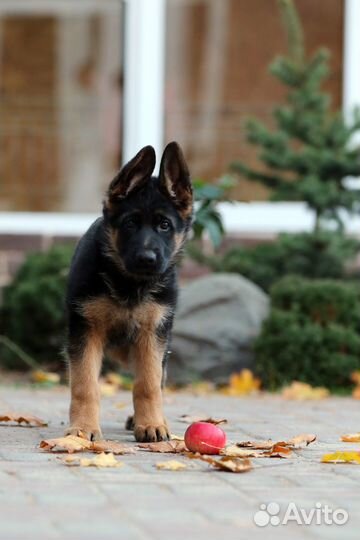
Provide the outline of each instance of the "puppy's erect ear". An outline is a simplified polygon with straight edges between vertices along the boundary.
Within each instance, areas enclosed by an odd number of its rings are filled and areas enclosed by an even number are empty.
[[[191,216],[193,205],[193,195],[189,171],[180,146],[175,142],[171,142],[166,147],[163,154],[161,162],[159,175],[160,189],[164,194],[172,200],[180,215],[185,219]]]
[[[156,161],[155,151],[152,146],[146,146],[139,151],[134,158],[127,163],[119,172],[111,182],[107,194],[107,200],[111,203],[128,196],[133,189],[141,187],[151,175],[154,169]]]

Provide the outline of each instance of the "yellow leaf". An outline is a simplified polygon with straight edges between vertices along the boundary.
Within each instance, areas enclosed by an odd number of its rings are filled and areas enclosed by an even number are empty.
[[[119,374],[115,372],[110,372],[106,374],[105,378],[105,382],[112,385],[116,386],[120,388],[121,387],[123,383],[123,379],[120,374]]]
[[[341,441],[346,442],[356,442],[356,443],[360,442],[360,433],[355,433],[353,434],[348,434],[341,436]]]
[[[127,407],[128,405],[128,403],[122,402],[118,402],[114,404],[114,407],[120,410],[121,410]]]
[[[104,383],[100,383],[100,392],[101,396],[106,397],[110,397],[116,394],[118,390],[117,386],[116,386],[112,384],[106,383],[102,382]]]
[[[260,389],[261,382],[258,378],[254,377],[253,373],[248,369],[244,369],[239,373],[235,373],[230,376],[229,383],[227,386],[221,389],[221,393],[231,396],[237,396],[248,395]]]
[[[157,469],[175,471],[186,469],[187,467],[184,463],[174,460],[168,460],[170,461],[161,462],[157,462],[156,465]]]
[[[89,467],[93,466],[99,468],[119,468],[123,466],[123,463],[119,462],[114,456],[114,454],[110,453],[108,454],[102,453],[93,458],[80,458],[72,456],[68,456],[63,460],[65,464],[70,465],[79,465],[82,467]]]
[[[49,425],[45,421],[33,415],[26,414],[12,413],[6,413],[4,414],[0,414],[0,422],[15,422],[19,424],[23,423],[29,425],[33,425],[39,427],[43,427]]]
[[[47,372],[40,370],[36,370],[31,372],[31,380],[32,378],[33,382],[40,383],[49,383],[58,384],[60,381],[60,375],[56,373],[52,372]]]
[[[321,461],[324,463],[353,463],[360,464],[360,452],[338,451],[339,452],[331,453],[323,455]]]
[[[328,397],[330,393],[326,388],[322,387],[313,387],[309,384],[297,381],[293,381],[289,386],[283,388],[282,392],[282,396],[286,399],[297,400],[320,400]]]

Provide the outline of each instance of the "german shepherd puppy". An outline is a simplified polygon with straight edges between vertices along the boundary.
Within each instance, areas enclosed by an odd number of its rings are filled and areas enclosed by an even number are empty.
[[[127,421],[127,429],[133,429],[136,441],[159,441],[169,439],[169,429],[163,413],[162,400],[162,386],[164,382],[170,337],[177,297],[176,263],[191,226],[193,207],[193,197],[189,172],[181,150],[176,142],[168,144],[162,156],[159,177],[152,177],[156,159],[154,148],[145,146],[129,163],[124,166],[110,184],[103,206],[103,216],[95,221],[79,242],[71,264],[67,295],[68,329],[67,354],[70,366],[71,403],[70,410],[70,426],[65,433],[76,435],[80,432],[92,441],[102,437],[99,422],[99,388],[98,383],[104,352],[111,357],[130,364],[134,370],[133,402],[135,415]]]

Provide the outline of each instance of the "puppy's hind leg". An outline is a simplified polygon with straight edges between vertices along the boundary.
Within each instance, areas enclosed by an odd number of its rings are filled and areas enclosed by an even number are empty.
[[[98,381],[101,369],[103,354],[103,345],[99,336],[93,332],[88,332],[83,337],[80,343],[72,344],[70,339],[68,351],[70,366],[70,380],[71,394],[70,417],[70,425],[65,434],[79,435],[80,434],[90,440],[97,440],[102,438],[99,421],[100,399],[99,385]]]

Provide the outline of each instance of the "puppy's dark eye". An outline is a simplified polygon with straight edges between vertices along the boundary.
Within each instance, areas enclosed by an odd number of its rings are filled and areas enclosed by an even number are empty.
[[[133,229],[137,227],[137,222],[134,218],[130,218],[126,220],[123,225],[124,225],[125,228],[129,229]]]
[[[170,221],[168,219],[162,218],[159,223],[159,226],[160,230],[165,232],[166,231],[170,230],[170,225],[171,227]]]

